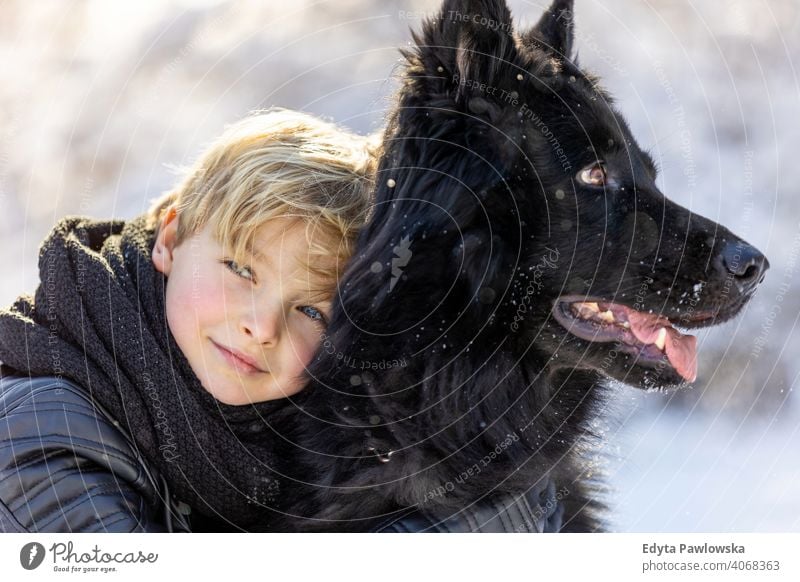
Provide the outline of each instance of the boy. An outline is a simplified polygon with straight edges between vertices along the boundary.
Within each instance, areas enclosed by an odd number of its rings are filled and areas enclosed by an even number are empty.
[[[60,531],[267,530],[274,507],[279,505],[282,485],[275,447],[280,438],[269,430],[269,415],[290,403],[285,398],[304,388],[304,369],[314,355],[330,312],[337,276],[350,254],[359,227],[367,220],[374,165],[367,141],[310,116],[285,110],[272,110],[236,123],[208,148],[178,186],[155,204],[149,213],[127,222],[67,218],[59,222],[40,248],[40,283],[34,298],[23,296],[0,316],[0,531]]]

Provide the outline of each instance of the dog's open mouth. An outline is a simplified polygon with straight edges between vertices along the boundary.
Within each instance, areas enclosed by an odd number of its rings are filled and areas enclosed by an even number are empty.
[[[673,322],[665,316],[639,311],[625,305],[587,298],[561,297],[554,303],[553,316],[568,331],[577,337],[592,342],[617,342],[623,349],[638,356],[640,362],[651,364],[666,361],[682,378],[692,383],[697,377],[697,342],[695,336],[682,333],[673,327]],[[710,314],[696,313],[691,321],[698,322],[713,318]]]

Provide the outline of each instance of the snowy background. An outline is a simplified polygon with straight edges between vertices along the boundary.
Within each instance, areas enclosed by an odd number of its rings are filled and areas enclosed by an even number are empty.
[[[800,416],[797,399],[800,299],[800,196],[796,195],[800,174],[800,87],[795,66],[800,55],[800,2],[796,0],[576,0],[576,43],[582,64],[603,76],[643,147],[652,148],[663,170],[658,186],[675,201],[730,228],[767,254],[772,266],[764,285],[741,319],[699,334],[701,370],[695,389],[672,397],[620,387],[602,427],[609,444],[600,452],[612,488],[613,528],[620,531],[800,531]],[[435,11],[439,1],[299,0],[291,1],[206,1],[6,0],[0,4],[0,265],[0,305],[35,287],[37,246],[57,219],[66,214],[131,218],[173,183],[175,167],[189,162],[222,127],[253,109],[279,105],[321,114],[362,133],[379,129],[395,84],[400,47],[408,42],[422,15]],[[535,23],[545,1],[510,1],[519,25]]]

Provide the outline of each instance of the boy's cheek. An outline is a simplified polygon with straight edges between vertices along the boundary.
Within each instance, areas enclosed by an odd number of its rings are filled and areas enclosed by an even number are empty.
[[[181,335],[184,340],[189,339],[189,335],[197,336],[198,332],[202,333],[205,326],[217,324],[217,320],[226,318],[225,295],[220,288],[208,284],[201,278],[168,279],[167,300],[167,318],[171,331],[176,337]]]
[[[298,347],[294,348],[289,355],[293,360],[291,368],[284,370],[289,374],[282,374],[282,388],[287,397],[300,392],[307,384],[308,380],[305,374],[306,369],[315,355],[318,344],[313,343],[306,343],[302,348]]]
[[[225,294],[220,283],[218,284],[202,272],[194,271],[175,282],[175,300],[185,309],[212,313],[225,310]],[[169,281],[168,285],[173,283]]]
[[[318,349],[322,344],[321,338],[318,334],[313,334],[303,343],[302,347],[296,349],[296,351],[298,362],[299,372],[302,372],[311,362]]]

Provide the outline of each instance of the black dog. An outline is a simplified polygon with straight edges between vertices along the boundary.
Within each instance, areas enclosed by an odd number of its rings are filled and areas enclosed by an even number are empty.
[[[564,532],[601,530],[603,509],[588,461],[581,454],[609,377],[637,387],[676,387],[696,379],[696,339],[676,330],[711,325],[734,317],[753,294],[769,265],[764,256],[726,229],[667,200],[655,185],[656,169],[650,156],[642,151],[596,78],[580,69],[572,56],[572,1],[557,0],[532,29],[516,33],[504,0],[447,1],[438,17],[426,21],[407,58],[399,99],[386,131],[374,214],[344,275],[329,332],[311,368],[312,384],[293,402],[292,429],[284,428],[296,495],[286,529],[368,530],[400,508],[414,506],[442,517],[495,492],[521,494],[545,478],[564,488]]]

